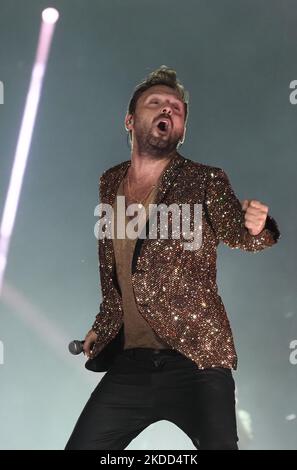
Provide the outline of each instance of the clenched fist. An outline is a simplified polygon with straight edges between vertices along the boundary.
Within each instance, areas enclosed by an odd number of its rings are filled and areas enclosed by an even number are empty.
[[[258,235],[263,229],[265,225],[269,207],[256,200],[243,200],[242,203],[242,208],[245,212],[245,226],[248,230],[251,235]]]

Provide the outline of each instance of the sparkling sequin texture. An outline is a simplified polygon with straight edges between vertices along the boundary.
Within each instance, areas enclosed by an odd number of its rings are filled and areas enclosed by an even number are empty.
[[[237,358],[230,326],[223,302],[218,292],[216,277],[216,252],[220,240],[231,248],[255,252],[274,245],[280,237],[280,232],[274,219],[268,214],[265,226],[261,233],[255,236],[250,235],[244,224],[244,213],[226,174],[223,169],[199,163],[176,153],[163,173],[159,189],[156,196],[155,204],[202,204],[202,246],[197,250],[184,250],[183,235],[178,239],[142,239],[132,276],[132,282],[139,311],[160,337],[173,348],[179,351],[195,362],[199,368],[218,367],[237,368]],[[102,295],[99,312],[92,327],[97,334],[97,340],[93,349],[92,357],[96,356],[106,345],[116,337],[123,323],[123,313],[120,294],[115,277],[115,262],[112,239],[105,238],[98,241],[99,265]],[[131,162],[127,160],[105,171],[100,177],[100,202],[113,204],[119,184]]]

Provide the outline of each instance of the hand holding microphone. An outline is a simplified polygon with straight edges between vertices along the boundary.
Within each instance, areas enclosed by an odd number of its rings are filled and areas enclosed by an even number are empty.
[[[71,354],[77,355],[81,353],[82,351],[89,359],[90,357],[91,351],[93,346],[96,341],[97,337],[97,335],[94,330],[91,329],[87,334],[84,341],[75,340],[70,343],[68,347],[69,350]]]

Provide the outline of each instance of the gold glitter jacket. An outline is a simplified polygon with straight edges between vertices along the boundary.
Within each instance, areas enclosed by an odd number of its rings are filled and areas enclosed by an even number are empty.
[[[219,241],[223,242],[233,249],[240,249],[252,252],[260,251],[275,244],[281,235],[274,219],[268,214],[264,230],[256,236],[250,235],[244,224],[244,212],[231,186],[227,175],[222,169],[195,162],[176,153],[163,172],[156,198],[155,204],[202,204],[202,246],[194,251],[185,250],[181,239],[147,239],[138,238],[135,248],[132,265],[132,282],[139,311],[150,325],[165,342],[194,361],[199,368],[220,367],[237,369],[237,358],[230,326],[222,300],[218,292],[216,280],[216,252]],[[89,369],[99,371],[108,369],[106,357],[114,354],[114,347],[119,351],[123,348],[123,315],[121,293],[117,282],[112,238],[98,239],[99,264],[102,298],[100,309],[92,328],[97,334],[97,340],[93,348],[90,361],[102,356],[103,362],[97,368]],[[105,171],[101,176],[99,186],[100,202],[113,205],[119,184],[131,162],[129,159]]]

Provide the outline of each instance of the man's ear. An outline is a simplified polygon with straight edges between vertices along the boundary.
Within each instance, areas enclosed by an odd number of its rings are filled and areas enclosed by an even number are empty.
[[[130,131],[131,129],[131,124],[133,124],[133,115],[131,114],[127,114],[125,118],[125,127],[126,131]]]

